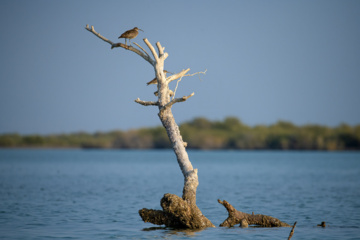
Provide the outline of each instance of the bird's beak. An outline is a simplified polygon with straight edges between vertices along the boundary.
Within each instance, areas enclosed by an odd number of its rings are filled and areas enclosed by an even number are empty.
[[[144,32],[142,29],[137,29],[143,31]]]

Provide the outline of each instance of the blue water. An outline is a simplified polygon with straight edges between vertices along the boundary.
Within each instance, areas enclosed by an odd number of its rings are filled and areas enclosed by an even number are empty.
[[[206,229],[201,231],[182,231],[161,227],[143,222],[137,212],[142,208],[161,209],[160,200],[165,193],[182,194],[183,178],[172,151],[123,151],[43,150],[0,150],[0,239],[183,239],[187,238],[200,239],[287,239],[291,228],[223,228],[219,227]],[[199,183],[197,201],[199,207],[206,216],[217,226],[227,218],[227,213],[224,207],[217,203],[217,199],[226,200],[239,210],[250,213],[270,215],[290,224],[298,221],[292,240],[307,239],[360,239],[360,153],[352,152],[258,152],[236,151],[189,151],[189,155],[194,167],[199,169]],[[315,227],[323,221],[327,222],[328,228]]]

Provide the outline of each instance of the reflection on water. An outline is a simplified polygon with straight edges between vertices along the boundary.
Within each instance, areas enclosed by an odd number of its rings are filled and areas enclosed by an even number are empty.
[[[137,239],[141,238],[160,239],[166,238],[175,239],[195,238],[204,239],[287,239],[290,228],[249,228],[243,229],[237,226],[230,228],[211,228],[200,231],[188,231],[165,228],[142,222],[137,210],[144,208],[161,209],[160,200],[165,193],[182,194],[183,177],[172,151],[92,151],[70,150],[0,150],[0,239],[44,239],[57,238],[80,239]],[[226,200],[238,210],[249,213],[253,212],[272,216],[290,224],[297,223],[293,239],[354,239],[360,235],[360,154],[355,152],[341,153],[313,152],[248,152],[226,151],[190,151],[189,155],[194,167],[199,169],[199,185],[197,193],[197,203],[202,212],[217,226],[228,217],[227,212],[217,199]],[[327,222],[327,228],[316,227],[323,221]]]
[[[164,227],[148,227],[150,228],[145,228],[141,230],[144,231],[154,231],[161,230],[165,230],[168,228]]]
[[[164,233],[164,235],[172,236],[189,237],[200,235],[196,233],[199,233],[206,230],[207,229],[188,230],[190,229],[176,229],[164,227],[152,227],[148,228],[145,228],[141,230],[146,232],[153,231],[159,232],[160,231]]]

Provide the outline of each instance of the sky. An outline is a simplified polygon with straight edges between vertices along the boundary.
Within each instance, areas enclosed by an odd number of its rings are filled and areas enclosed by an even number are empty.
[[[155,77],[154,67],[134,53],[121,48],[110,49],[110,45],[84,29],[86,24],[93,25],[96,31],[114,42],[126,42],[118,38],[124,31],[137,27],[143,30],[133,41],[146,48],[143,38],[147,38],[154,46],[159,41],[169,55],[165,62],[165,69],[171,72],[177,72],[190,67],[190,74],[207,70],[205,75],[182,78],[176,93],[176,98],[195,92],[186,102],[174,104],[172,108],[177,124],[199,117],[205,117],[211,120],[222,120],[229,116],[237,117],[246,125],[273,124],[280,120],[289,121],[297,125],[316,124],[335,126],[344,123],[351,125],[360,124],[360,1],[341,0],[267,1],[213,1],[209,0],[185,1],[135,1],[31,0],[0,0],[0,133],[41,134],[57,134],[84,131],[92,133],[99,131],[104,132],[162,125],[157,115],[159,108],[152,106],[146,107],[133,102],[137,99],[155,101],[156,86],[145,84]],[[172,82],[169,88],[174,89],[176,82]]]

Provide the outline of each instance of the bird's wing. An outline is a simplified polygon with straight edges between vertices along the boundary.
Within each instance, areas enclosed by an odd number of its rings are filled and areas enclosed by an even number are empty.
[[[157,78],[154,78],[154,79],[148,82],[147,85],[153,84],[157,84]]]

